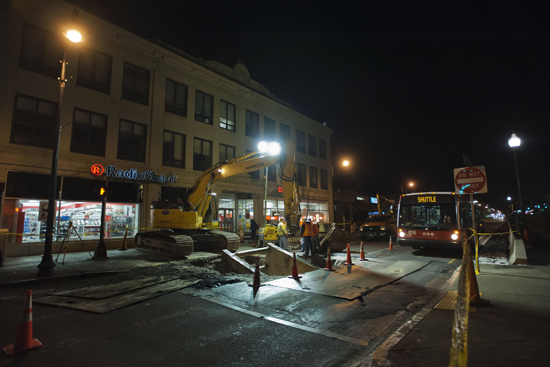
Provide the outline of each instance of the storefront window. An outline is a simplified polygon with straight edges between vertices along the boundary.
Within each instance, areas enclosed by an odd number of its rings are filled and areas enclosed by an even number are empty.
[[[234,232],[235,218],[234,219],[235,205],[235,200],[233,194],[221,194],[219,198],[218,223],[220,229],[225,231]]]
[[[254,212],[253,208],[254,206],[253,199],[246,199],[242,200],[238,200],[238,226],[237,224],[238,229],[243,228],[245,232],[250,232],[250,220],[254,218]]]
[[[69,228],[69,223],[72,222],[75,230],[71,231],[70,240],[78,240],[78,235],[84,240],[90,240],[99,239],[101,222],[101,202],[63,201],[58,203],[54,225],[54,241],[62,241]],[[17,233],[11,243],[23,243],[44,242],[46,230],[46,212],[39,210],[48,201],[30,200],[17,200],[5,199],[5,208],[13,208],[12,218],[4,218],[11,222],[12,233]],[[122,238],[128,226],[128,236],[134,237],[138,230],[140,204],[107,203],[105,219],[105,239]]]
[[[308,217],[312,218],[316,221],[325,223],[329,222],[329,217],[328,202],[324,201],[312,202],[310,201],[309,203],[305,202],[300,202],[300,206],[302,214],[302,217]]]

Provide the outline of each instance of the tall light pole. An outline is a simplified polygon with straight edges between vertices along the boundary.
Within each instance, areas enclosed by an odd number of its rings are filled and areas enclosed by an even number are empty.
[[[518,190],[518,194],[520,205],[521,214],[520,216],[520,220],[525,230],[524,213],[524,209],[521,191],[520,184],[518,165],[517,161],[516,150],[521,144],[521,139],[514,133],[513,132],[511,137],[508,141],[509,146],[511,147],[513,152],[515,165],[516,174]]]
[[[334,177],[338,175],[340,175],[340,173],[334,173],[334,165],[331,165],[331,176],[332,190],[333,206],[334,204],[334,194],[335,190],[334,189]],[[350,161],[346,159],[340,161],[338,165],[339,167],[340,165],[347,168],[350,166]],[[344,215],[344,223],[345,221],[345,213]],[[351,215],[351,208],[350,210],[350,217]],[[334,213],[334,209],[333,211],[333,215],[335,216]],[[331,218],[334,220],[335,220],[335,218]]]
[[[52,257],[53,230],[55,217],[57,184],[57,175],[59,155],[59,150],[61,130],[61,113],[64,89],[66,80],[65,77],[66,63],[66,53],[67,47],[64,47],[63,58],[61,61],[61,74],[59,78],[59,87],[58,102],[56,114],[56,120],[53,149],[51,171],[49,189],[49,194],[44,251],[41,263],[37,266],[39,269],[37,276],[48,276],[54,274],[55,264]],[[84,41],[82,35],[75,27],[78,19],[78,13],[76,9],[72,12],[70,27],[64,33],[64,35],[70,42],[77,43]]]

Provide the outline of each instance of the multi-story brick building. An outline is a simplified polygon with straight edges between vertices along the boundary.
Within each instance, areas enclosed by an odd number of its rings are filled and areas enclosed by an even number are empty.
[[[119,170],[136,170],[136,175],[109,178],[110,192],[107,209],[107,239],[120,238],[126,225],[133,229],[129,234],[150,226],[150,204],[153,200],[182,198],[202,171],[216,163],[256,150],[259,140],[279,141],[288,137],[295,142],[302,210],[327,222],[331,220],[332,204],[330,137],[331,129],[301,114],[290,105],[274,97],[265,87],[251,79],[247,69],[241,61],[231,68],[214,61],[203,61],[165,44],[146,40],[81,10],[77,15],[85,37],[82,43],[70,44],[62,34],[75,8],[66,2],[52,0],[2,1],[0,24],[0,48],[3,53],[0,63],[0,126],[4,132],[0,137],[0,181],[5,181],[1,225],[11,233],[24,233],[8,237],[8,254],[41,253],[45,229],[44,215],[40,205],[47,201],[57,110],[61,112],[61,133],[58,175],[60,195],[55,226],[62,234],[71,220],[84,239],[98,239],[101,201],[95,190],[105,184],[106,175],[94,176],[91,166],[112,166]],[[220,225],[232,231],[247,225],[251,218],[263,223],[265,172],[236,175],[216,184]],[[271,166],[268,173],[267,216],[283,209],[276,168]],[[62,103],[58,99],[60,64],[66,49],[66,84]],[[149,181],[146,170],[161,178]],[[163,181],[162,177],[175,177],[175,182]]]

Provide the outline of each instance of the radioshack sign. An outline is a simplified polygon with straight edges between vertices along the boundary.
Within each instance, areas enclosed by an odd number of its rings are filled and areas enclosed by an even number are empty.
[[[106,177],[126,179],[141,181],[157,182],[162,183],[176,183],[177,177],[172,174],[168,175],[156,174],[155,172],[151,171],[138,172],[136,169],[131,168],[128,170],[116,169],[116,167],[109,165],[105,168],[99,164],[94,164],[91,168],[91,173],[97,176],[100,176],[105,173]]]

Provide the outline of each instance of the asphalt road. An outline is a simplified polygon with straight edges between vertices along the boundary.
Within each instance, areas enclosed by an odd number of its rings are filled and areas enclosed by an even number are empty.
[[[395,246],[391,252],[385,240],[364,242],[364,250],[369,264],[381,263],[390,265],[402,261],[418,264],[418,269],[373,289],[364,289],[360,297],[350,300],[302,291],[269,286],[261,287],[255,298],[247,284],[237,283],[204,290],[189,288],[101,315],[65,308],[33,304],[34,336],[43,343],[43,347],[14,358],[0,356],[0,366],[158,366],[171,365],[210,366],[353,366],[368,363],[368,357],[382,341],[429,303],[448,285],[449,280],[460,263],[461,251],[414,250],[408,247]],[[21,309],[25,289],[10,288],[1,291],[0,340],[3,346],[13,343]],[[44,289],[78,288],[77,280],[69,282],[48,284],[32,288],[37,295]],[[351,243],[354,258],[359,252],[359,241]]]

